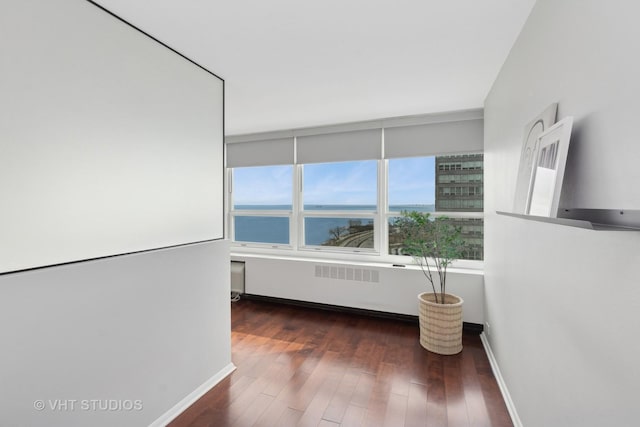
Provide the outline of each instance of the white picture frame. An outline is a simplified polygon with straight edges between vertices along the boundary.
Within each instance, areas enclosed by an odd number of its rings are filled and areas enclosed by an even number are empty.
[[[527,214],[536,216],[551,217],[557,217],[565,168],[568,152],[573,121],[573,117],[566,117],[538,136],[538,147],[528,199]]]
[[[524,127],[523,144],[521,152],[514,199],[513,213],[525,214],[527,211],[534,169],[534,163],[537,157],[538,147],[538,138],[540,134],[548,130],[556,121],[558,103],[553,103],[547,107],[537,116]]]

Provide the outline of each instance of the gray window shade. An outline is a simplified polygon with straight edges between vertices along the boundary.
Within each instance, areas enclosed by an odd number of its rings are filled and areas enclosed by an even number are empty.
[[[378,159],[381,158],[381,129],[365,130],[306,136],[299,136],[297,139],[297,163],[316,163],[346,161]]]
[[[428,156],[442,154],[451,154],[465,152],[478,152],[483,150],[483,119],[470,120],[445,122],[410,126],[385,128],[385,158],[411,157],[418,156]]]
[[[230,143],[226,144],[227,156],[227,167],[259,166],[289,164],[293,164],[294,158],[294,142],[293,138],[276,139],[246,142]]]

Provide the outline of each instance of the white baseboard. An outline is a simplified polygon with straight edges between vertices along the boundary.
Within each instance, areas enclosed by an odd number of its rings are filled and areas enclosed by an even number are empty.
[[[178,416],[227,376],[236,369],[234,364],[230,363],[188,395],[166,412],[153,422],[149,427],[164,427]]]
[[[480,336],[480,337],[497,382],[501,392],[514,426],[515,427],[524,427],[517,413],[516,408],[512,400],[509,392],[494,355],[484,332]]]

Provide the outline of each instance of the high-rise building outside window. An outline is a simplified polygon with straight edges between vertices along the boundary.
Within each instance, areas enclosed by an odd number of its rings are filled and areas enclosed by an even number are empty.
[[[436,211],[457,212],[483,212],[483,154],[461,154],[463,155],[436,156],[436,188],[435,207]],[[462,236],[467,244],[465,259],[483,259],[483,218],[451,218],[451,224],[462,227]]]

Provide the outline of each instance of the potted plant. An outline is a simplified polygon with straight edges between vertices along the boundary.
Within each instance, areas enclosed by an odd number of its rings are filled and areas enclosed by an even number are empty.
[[[461,257],[465,246],[461,236],[461,227],[453,225],[451,219],[445,216],[433,217],[428,213],[403,211],[402,216],[392,224],[402,241],[401,254],[411,255],[421,269],[432,290],[418,295],[419,305],[420,343],[425,349],[435,353],[447,355],[459,353],[462,349],[462,309],[463,301],[460,297],[446,292],[447,278],[447,270],[453,261]]]

